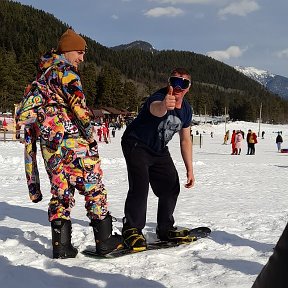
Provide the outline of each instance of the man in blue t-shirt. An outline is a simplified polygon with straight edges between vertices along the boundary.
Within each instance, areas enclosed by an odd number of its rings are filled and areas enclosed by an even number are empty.
[[[180,140],[181,154],[186,168],[187,180],[185,187],[190,189],[194,184],[194,179],[192,157],[192,144],[190,130],[190,125],[192,118],[192,109],[188,102],[184,97],[191,87],[191,76],[187,70],[183,68],[176,68],[172,72],[168,80],[168,86],[159,90],[149,97],[142,108],[139,114],[129,125],[125,131],[122,138],[122,148],[127,166],[129,185],[129,189],[125,204],[122,235],[126,246],[136,251],[141,251],[146,249],[147,245],[146,240],[142,232],[146,222],[146,214],[149,183],[154,193],[158,198],[157,225],[156,231],[159,239],[167,241],[174,241],[179,235],[174,227],[174,219],[173,215],[177,200],[180,190],[180,186],[178,174],[168,149],[167,145],[175,133],[179,132]]]

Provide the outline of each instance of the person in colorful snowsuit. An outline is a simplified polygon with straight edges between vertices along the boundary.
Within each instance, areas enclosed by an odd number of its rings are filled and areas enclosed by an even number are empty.
[[[74,194],[76,188],[85,198],[85,206],[90,223],[93,228],[97,253],[106,254],[122,245],[122,235],[112,235],[112,217],[108,211],[107,200],[107,192],[102,181],[102,173],[96,140],[91,122],[93,115],[87,106],[78,70],[78,65],[83,62],[86,49],[86,40],[69,28],[60,38],[57,50],[53,50],[43,55],[40,60],[37,80],[42,86],[48,98],[46,105],[37,112],[37,121],[33,124],[25,126],[25,140],[26,144],[25,165],[30,197],[33,202],[38,202],[42,200],[36,157],[36,141],[39,136],[42,154],[51,185],[51,197],[48,212],[48,218],[51,223],[52,231],[53,258],[75,258],[78,251],[71,243],[71,234],[72,230],[70,214],[75,203]],[[19,116],[22,111],[18,111]]]
[[[180,189],[179,177],[167,146],[168,143],[176,133],[179,133],[181,154],[186,168],[187,181],[184,187],[191,188],[194,184],[194,178],[192,158],[192,143],[190,133],[190,126],[192,118],[192,110],[190,105],[184,97],[189,90],[191,85],[191,77],[188,71],[183,68],[176,68],[172,72],[168,80],[168,85],[156,92],[147,99],[138,115],[127,127],[122,137],[122,149],[126,162],[128,174],[129,188],[125,204],[124,213],[122,234],[124,239],[124,245],[132,250],[139,251],[147,249],[147,243],[142,231],[146,223],[147,197],[148,197],[149,183],[154,193],[158,198],[157,226],[156,231],[157,235],[160,240],[164,240],[173,241],[174,235],[178,235],[174,227],[174,219],[173,215]]]

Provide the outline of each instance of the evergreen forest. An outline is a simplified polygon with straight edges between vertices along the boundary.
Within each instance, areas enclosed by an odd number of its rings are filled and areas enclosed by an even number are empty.
[[[186,97],[192,106],[195,114],[223,115],[226,108],[232,120],[256,121],[259,116],[259,109],[262,104],[262,121],[273,123],[287,123],[288,115],[288,101],[281,98],[269,92],[261,85],[237,71],[232,67],[204,55],[186,51],[164,50],[151,52],[135,49],[116,50],[106,47],[82,34],[88,45],[88,51],[86,55],[86,60],[80,67],[81,78],[88,105],[94,110],[104,106],[131,111],[138,111],[144,99],[156,90],[167,85],[167,79],[172,69],[176,67],[183,67],[191,72],[193,83],[189,93]],[[6,0],[0,0],[0,111],[14,111],[14,104],[21,100],[25,88],[35,77],[37,71],[36,64],[42,54],[57,46],[57,41],[61,35],[70,25],[62,22],[51,14],[19,3]],[[76,32],[81,34],[81,30]]]

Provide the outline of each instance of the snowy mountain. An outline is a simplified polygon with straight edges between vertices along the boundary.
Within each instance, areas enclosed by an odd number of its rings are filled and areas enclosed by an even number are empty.
[[[234,68],[238,71],[258,82],[264,86],[271,92],[278,95],[283,98],[288,99],[288,78],[279,75],[273,74],[267,71],[258,69],[253,67],[247,67],[235,66]]]
[[[139,49],[143,51],[145,51],[152,52],[152,53],[157,51],[150,43],[143,41],[137,40],[139,41],[135,41],[128,44],[124,44],[112,47],[110,47],[111,49],[116,50],[122,50],[135,49]]]

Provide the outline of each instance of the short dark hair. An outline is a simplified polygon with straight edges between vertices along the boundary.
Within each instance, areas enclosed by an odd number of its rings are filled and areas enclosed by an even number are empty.
[[[187,69],[180,67],[176,68],[174,68],[171,73],[171,75],[179,74],[182,75],[189,75],[191,78],[191,75]]]

